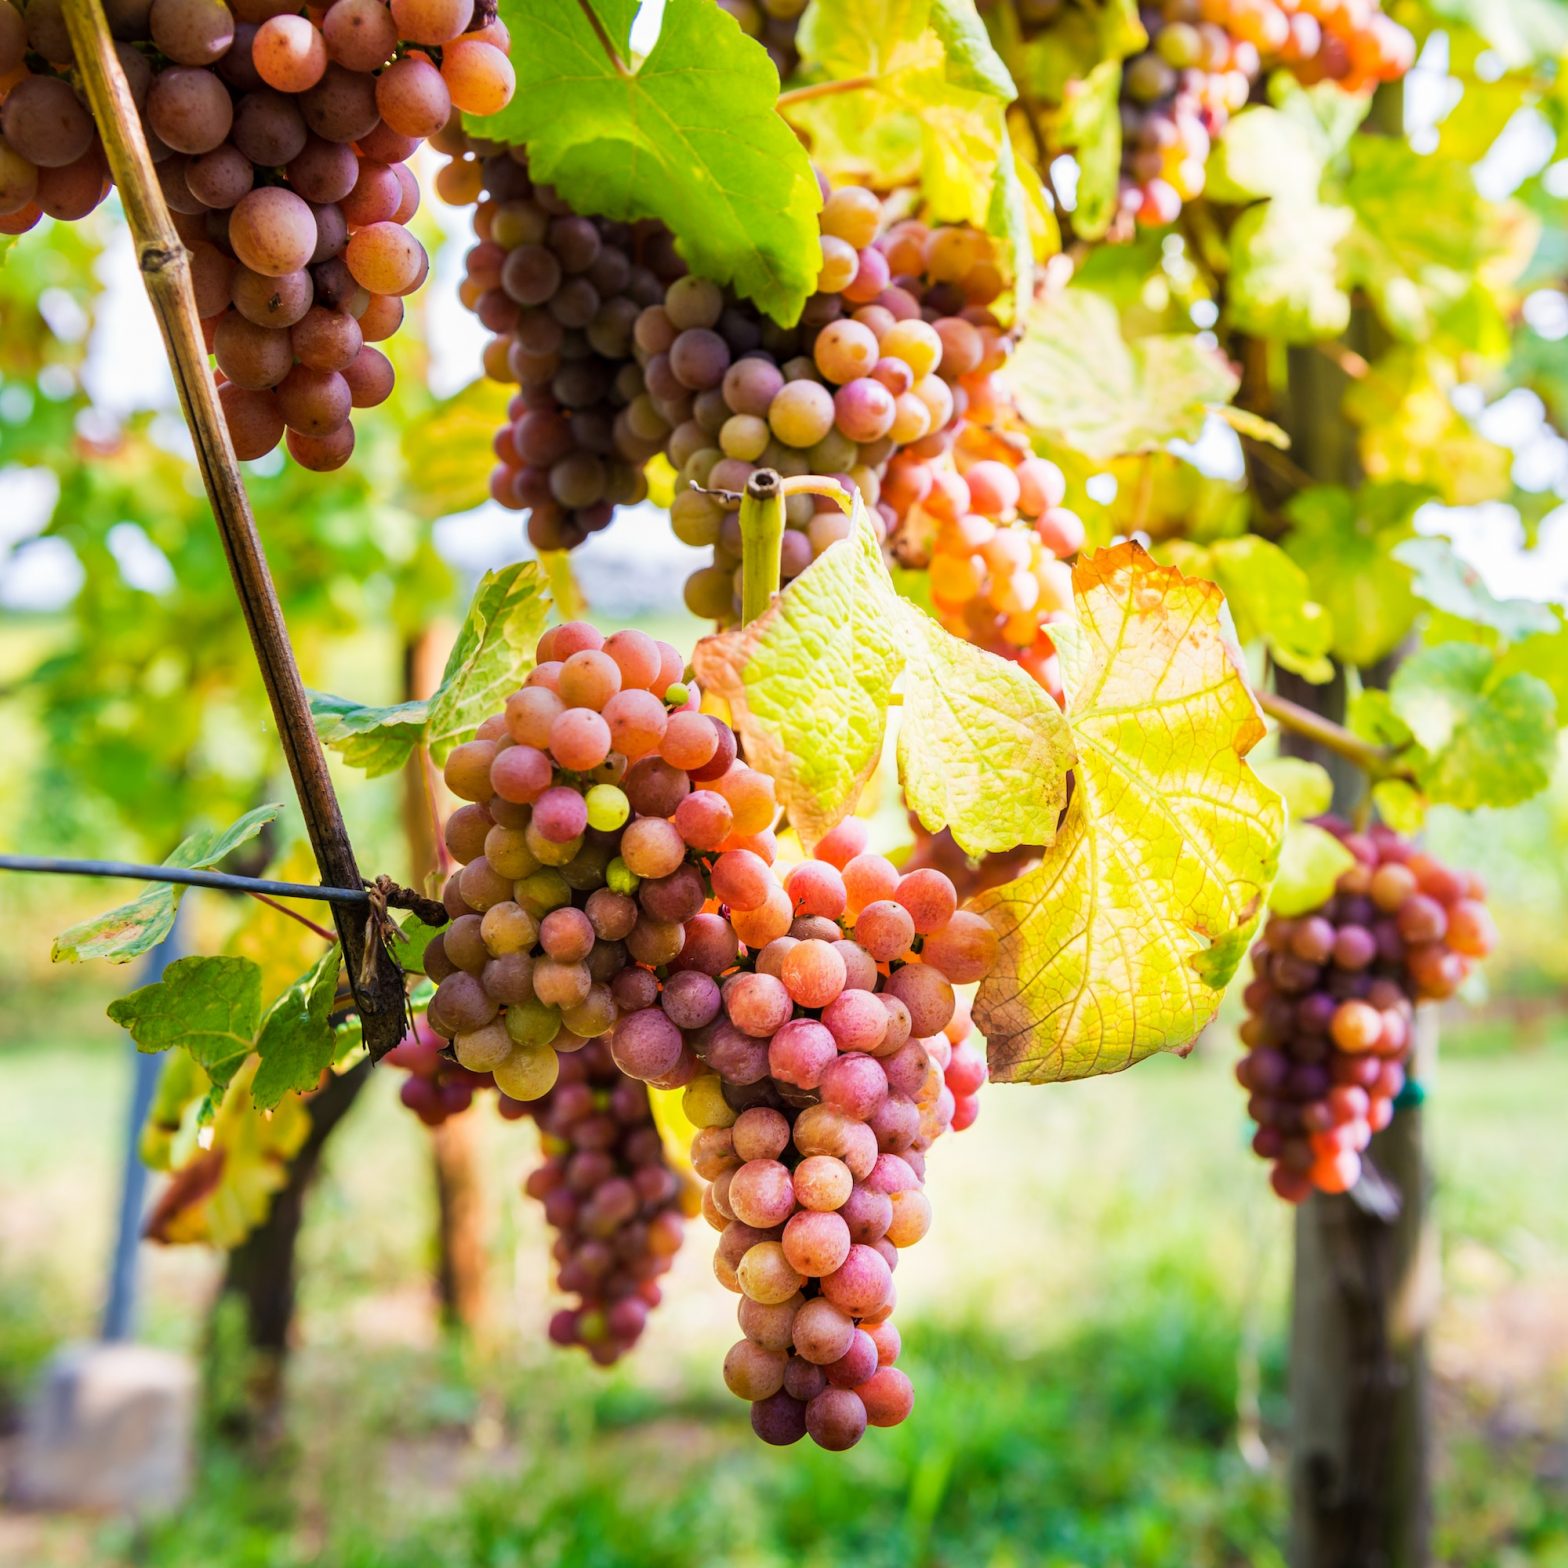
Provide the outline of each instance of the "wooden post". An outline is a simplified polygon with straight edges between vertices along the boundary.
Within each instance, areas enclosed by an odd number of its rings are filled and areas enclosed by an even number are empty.
[[[1436,1304],[1436,1240],[1428,1206],[1429,1178],[1423,1155],[1423,1118],[1419,1106],[1407,1105],[1369,1147],[1372,1175],[1346,1195],[1313,1194],[1296,1215],[1289,1383],[1291,1416],[1289,1560],[1293,1568],[1422,1568],[1431,1561],[1430,1387],[1425,1338]],[[1345,374],[1324,355],[1309,349],[1291,352],[1287,418],[1295,462],[1318,482],[1354,485],[1361,481],[1354,434],[1342,415]],[[1283,750],[1321,762],[1334,778],[1336,809],[1351,810],[1365,790],[1365,775],[1352,762],[1299,734],[1284,733]],[[1276,682],[1280,694],[1336,722],[1345,716],[1344,672],[1327,687],[1315,687],[1279,671]],[[1435,1020],[1428,1015],[1418,1021],[1415,1076],[1419,1079],[1435,1048]],[[1369,684],[1380,684],[1391,673],[1390,669],[1365,672]]]

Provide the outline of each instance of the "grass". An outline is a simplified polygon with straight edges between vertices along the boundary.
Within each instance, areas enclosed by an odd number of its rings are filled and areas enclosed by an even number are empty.
[[[1053,1090],[988,1090],[980,1124],[933,1155],[937,1228],[900,1266],[900,1315],[918,1398],[914,1419],[843,1456],[762,1449],[718,1377],[734,1304],[710,1279],[707,1233],[695,1227],[640,1351],[608,1376],[545,1346],[547,1236],[514,1185],[533,1157],[532,1129],[482,1120],[498,1330],[482,1352],[443,1341],[434,1327],[427,1273],[432,1203],[422,1133],[378,1080],[342,1131],[309,1214],[288,1446],[262,1471],[208,1447],[194,1501],[176,1517],[143,1529],[80,1522],[29,1526],[29,1567],[233,1568],[666,1568],[710,1562],[745,1568],[1165,1568],[1271,1568],[1282,1561],[1285,1315],[1290,1227],[1251,1154],[1220,1031],[1187,1062],[1164,1058],[1112,1079]],[[1568,1101],[1568,1037],[1529,1052],[1500,1052],[1495,1031],[1453,1036],[1429,1105],[1448,1287],[1438,1334],[1441,1562],[1470,1565],[1568,1565],[1568,1342],[1568,1161],[1559,1108]],[[117,1044],[60,1038],[48,1008],[25,1005],[3,1056],[7,1092],[0,1107],[0,1385],[14,1396],[52,1341],[91,1329],[108,1234],[126,1062]],[[146,1271],[146,1333],[161,1344],[196,1345],[216,1264],[198,1253],[151,1252]],[[1238,1388],[1258,1383],[1271,1462],[1253,1470],[1237,1445]]]

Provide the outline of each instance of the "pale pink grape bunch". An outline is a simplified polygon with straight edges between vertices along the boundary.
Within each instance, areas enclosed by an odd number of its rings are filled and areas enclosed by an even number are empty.
[[[720,1236],[714,1266],[720,1282],[738,1294],[742,1338],[725,1358],[725,1383],[752,1406],[752,1427],[767,1443],[788,1444],[805,1435],[833,1451],[852,1447],[870,1425],[898,1425],[912,1408],[913,1388],[899,1367],[893,1276],[901,1249],[922,1239],[932,1218],[924,1186],[927,1150],[945,1131],[972,1123],[985,1070],[954,987],[981,980],[994,962],[998,937],[982,917],[960,909],[950,879],[931,868],[902,875],[888,859],[866,851],[867,826],[854,818],[827,834],[810,858],[779,876],[761,853],[722,851],[708,867],[714,906],[691,920],[679,959],[644,982],[646,1005],[619,1018],[610,1047],[623,1071],[658,1082],[685,1076],[684,1109],[696,1128],[692,1164],[706,1183],[701,1212]]]
[[[677,649],[632,629],[606,637],[585,622],[571,622],[545,632],[526,684],[445,759],[445,783],[465,803],[448,817],[444,838],[457,867],[442,893],[452,923],[426,949],[425,970],[438,985],[427,1016],[466,1068],[493,1075],[502,1092],[524,1102],[545,1095],[557,1079],[560,1056],[616,1029],[622,1015],[647,1007],[661,972],[682,962],[694,925],[709,903],[708,868],[728,852],[769,864],[777,808],[772,780],[737,760],[736,739],[726,724],[697,710],[698,695]],[[696,1057],[679,1053],[658,1070],[636,1076],[680,1086],[696,1071]]]
[[[506,105],[514,86],[506,26],[468,0],[344,0],[309,9],[276,0],[110,0],[107,19],[175,227],[186,248],[207,348],[217,363],[220,400],[238,458],[259,459],[283,441],[301,466],[327,472],[346,462],[354,447],[353,409],[374,407],[391,395],[394,367],[379,347],[402,323],[404,298],[421,285],[429,267],[423,247],[407,228],[421,197],[407,159],[459,109],[486,115]],[[23,233],[45,214],[64,221],[84,217],[107,193],[110,178],[98,130],[70,75],[74,57],[59,0],[0,1],[0,233]]]
[[[1246,1053],[1235,1070],[1257,1128],[1252,1148],[1271,1164],[1270,1180],[1277,1195],[1295,1204],[1313,1192],[1344,1193],[1360,1178],[1363,1155],[1374,1134],[1389,1125],[1409,1071],[1416,1003],[1448,998],[1496,942],[1479,877],[1450,870],[1384,826],[1355,832],[1337,818],[1320,820],[1356,858],[1339,878],[1334,896],[1318,910],[1294,918],[1271,917],[1251,953],[1255,976],[1242,993],[1248,1013],[1239,1034]]]

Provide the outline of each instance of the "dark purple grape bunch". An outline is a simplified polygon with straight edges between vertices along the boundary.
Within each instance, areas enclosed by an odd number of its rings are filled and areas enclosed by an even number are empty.
[[[1281,1198],[1299,1204],[1313,1191],[1344,1193],[1360,1178],[1363,1154],[1375,1133],[1388,1126],[1408,1078],[1416,1003],[1451,997],[1474,963],[1491,952],[1497,938],[1478,876],[1451,870],[1381,825],[1358,833],[1336,818],[1320,822],[1355,856],[1326,905],[1297,917],[1272,916],[1252,951],[1254,977],[1242,994],[1248,1012],[1239,1034],[1246,1053],[1235,1070],[1257,1125],[1253,1150],[1271,1163],[1270,1183]]]
[[[598,1365],[610,1365],[634,1346],[662,1295],[658,1281],[669,1269],[683,1239],[685,1220],[696,1213],[696,1186],[670,1165],[652,1115],[647,1085],[621,1074],[602,1040],[562,1059],[560,1075],[553,1089],[527,1107],[539,1126],[545,1159],[524,1183],[524,1192],[541,1202],[548,1222],[557,1233],[553,1248],[557,1287],[577,1300],[553,1315],[548,1332],[556,1345],[581,1346]]]
[[[484,373],[497,382],[518,387],[493,445],[498,464],[490,474],[490,494],[501,506],[528,513],[528,539],[538,549],[572,548],[609,523],[616,507],[642,501],[648,493],[643,468],[660,449],[663,429],[646,418],[643,380],[633,352],[632,328],[644,307],[663,299],[666,286],[686,271],[665,228],[653,222],[626,224],[574,213],[551,187],[531,181],[524,150],[476,142],[454,127],[437,142],[453,159],[438,175],[437,189],[455,204],[476,201],[474,224],[478,242],[467,254],[460,298],[493,335],[484,352]]]

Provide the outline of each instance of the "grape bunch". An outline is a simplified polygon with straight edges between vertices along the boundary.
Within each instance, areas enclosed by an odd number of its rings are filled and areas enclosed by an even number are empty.
[[[988,238],[974,229],[905,220],[884,230],[884,205],[869,189],[847,186],[825,191],[820,223],[823,263],[816,288],[795,327],[781,328],[705,279],[683,278],[638,318],[634,335],[652,412],[662,424],[665,453],[682,480],[671,516],[677,538],[715,554],[687,583],[687,606],[704,619],[731,621],[739,599],[739,514],[694,486],[740,492],[757,466],[786,475],[822,474],[860,491],[885,531],[895,520],[880,504],[883,473],[900,447],[933,454],[945,448],[950,428],[990,395],[990,377],[1005,360],[1011,341],[989,308],[1006,283]],[[834,503],[806,495],[788,498],[781,568],[787,582],[847,531],[848,522]]]
[[[490,1074],[473,1072],[445,1056],[446,1043],[422,1017],[416,1018],[414,1030],[382,1059],[387,1064],[408,1074],[399,1088],[400,1102],[430,1128],[470,1109],[476,1091],[495,1088]]]
[[[683,681],[684,661],[674,648],[630,629],[605,638],[590,625],[573,621],[545,632],[525,686],[445,760],[445,782],[465,802],[445,823],[446,843],[460,866],[442,893],[453,922],[426,948],[425,969],[438,984],[427,1014],[432,1028],[452,1043],[459,1064],[492,1075],[503,1093],[526,1102],[548,1093],[559,1072],[558,1057],[613,1029],[622,1013],[639,1008],[656,969],[679,962],[708,896],[701,857],[769,848],[777,808],[771,779],[737,761],[735,734],[720,721],[696,710],[697,690]]]
[[[556,1345],[581,1345],[596,1363],[608,1366],[633,1347],[661,1296],[658,1278],[667,1272],[680,1246],[695,1189],[670,1167],[652,1114],[646,1085],[620,1073],[602,1040],[590,1040],[581,1051],[563,1057],[556,1085],[528,1107],[539,1127],[546,1159],[526,1178],[524,1192],[540,1201],[549,1224],[558,1233],[553,1249],[559,1289],[579,1299],[553,1315],[548,1332]]]
[[[899,519],[889,543],[898,563],[928,571],[932,609],[944,626],[969,642],[1017,662],[1060,703],[1064,699],[1050,624],[1073,614],[1071,558],[1083,547],[1086,532],[1079,517],[1064,505],[1066,482],[1058,465],[1034,453],[1015,435],[971,424],[961,430],[951,449],[934,460],[901,453],[890,466],[882,494]]]
[[[405,297],[425,280],[429,260],[406,226],[419,204],[419,188],[406,160],[458,110],[490,114],[509,101],[514,85],[505,24],[475,16],[474,0],[343,0],[307,11],[281,0],[111,0],[106,9],[116,48],[176,229],[188,250],[198,313],[220,376],[219,396],[238,458],[257,459],[284,441],[300,465],[325,472],[342,466],[354,448],[353,409],[379,405],[393,388],[393,365],[375,345],[398,330]],[[97,128],[69,78],[73,55],[59,0],[31,0],[24,13],[0,0],[0,229],[18,234],[41,217],[81,218],[108,190],[108,172]]]
[[[1248,1111],[1258,1125],[1252,1148],[1272,1163],[1271,1182],[1277,1195],[1295,1204],[1313,1191],[1346,1192],[1359,1179],[1362,1154],[1374,1134],[1388,1125],[1408,1073],[1416,1002],[1448,998],[1494,945],[1495,931],[1478,877],[1450,870],[1382,826],[1358,833],[1332,817],[1322,822],[1355,857],[1326,904],[1306,916],[1271,918],[1251,954],[1255,975],[1243,993],[1247,1014],[1239,1035],[1246,1052],[1235,1074],[1249,1094]]]
[[[461,298],[493,335],[484,352],[484,372],[499,383],[519,385],[493,446],[498,462],[490,477],[491,496],[507,509],[528,511],[527,536],[537,549],[571,548],[609,523],[616,507],[645,499],[644,465],[659,450],[662,427],[651,422],[632,346],[632,330],[644,306],[663,298],[666,286],[685,271],[667,230],[657,223],[622,224],[575,214],[551,187],[530,180],[525,151],[475,142],[454,124],[434,144],[452,158],[437,176],[437,192],[455,205],[476,201],[474,223],[478,242],[467,252]]]
[[[1233,115],[1246,106],[1261,78],[1282,66],[1306,84],[1332,80],[1348,92],[1368,92],[1380,82],[1396,80],[1412,66],[1415,51],[1412,35],[1380,10],[1376,0],[1161,0],[1140,8],[1149,46],[1125,63],[1122,96],[1124,147],[1120,204],[1126,222],[1159,226],[1174,222],[1183,203],[1203,193],[1209,149]]]
[[[689,921],[683,951],[662,973],[647,969],[610,1037],[613,1058],[628,1075],[659,1083],[687,1080],[682,1105],[694,1127],[692,1166],[707,1183],[701,1213],[720,1235],[713,1266],[721,1283],[741,1296],[738,1317],[743,1336],[725,1357],[724,1378],[731,1391],[751,1403],[752,1428],[768,1443],[789,1444],[806,1435],[832,1451],[851,1448],[869,1425],[897,1425],[911,1410],[914,1389],[896,1362],[900,1339],[891,1322],[898,1251],[925,1236],[932,1214],[924,1189],[926,1151],[943,1132],[972,1123],[985,1070],[953,988],[984,978],[997,954],[997,935],[982,917],[959,909],[951,881],[933,869],[901,874],[885,857],[866,852],[867,828],[851,818],[779,878],[764,845],[720,851],[707,867],[713,905]]]

